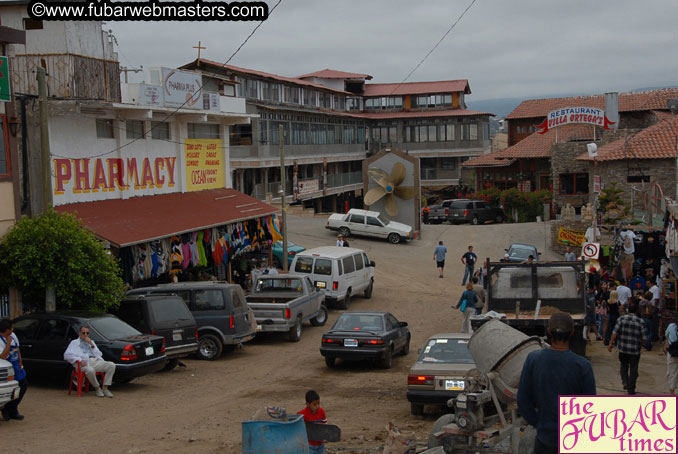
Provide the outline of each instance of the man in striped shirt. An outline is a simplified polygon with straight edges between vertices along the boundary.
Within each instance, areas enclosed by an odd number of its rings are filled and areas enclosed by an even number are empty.
[[[608,350],[610,353],[615,342],[619,351],[620,369],[621,378],[624,389],[627,389],[629,395],[635,395],[636,382],[638,375],[638,366],[640,358],[641,347],[643,343],[648,337],[648,332],[646,326],[638,316],[638,302],[632,301],[628,307],[628,314],[623,316],[618,319],[614,328]]]

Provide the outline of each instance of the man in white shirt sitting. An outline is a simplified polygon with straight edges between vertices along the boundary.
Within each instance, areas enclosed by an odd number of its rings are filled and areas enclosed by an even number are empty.
[[[113,395],[108,389],[112,382],[113,376],[116,368],[115,363],[103,360],[103,355],[94,342],[89,336],[90,330],[88,326],[81,326],[78,339],[72,340],[63,356],[65,360],[77,368],[76,361],[80,361],[80,370],[85,373],[90,384],[94,386],[97,397],[113,397]],[[104,372],[104,382],[101,388],[96,378],[96,372]]]

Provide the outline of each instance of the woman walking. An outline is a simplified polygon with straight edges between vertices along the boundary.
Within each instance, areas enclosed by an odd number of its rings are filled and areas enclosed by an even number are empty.
[[[455,307],[461,310],[464,316],[462,323],[461,330],[462,333],[472,333],[470,317],[476,314],[476,303],[478,299],[477,295],[473,289],[473,285],[472,282],[468,282],[465,287],[466,289],[462,294],[456,306]]]

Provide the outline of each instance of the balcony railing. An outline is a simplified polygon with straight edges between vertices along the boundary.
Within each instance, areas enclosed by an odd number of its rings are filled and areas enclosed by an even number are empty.
[[[251,195],[256,198],[261,200],[265,199],[267,193],[271,194],[273,199],[276,199],[280,197],[281,182],[269,182],[267,185],[262,183],[254,185],[254,189]],[[293,196],[292,187],[292,181],[286,181],[286,190],[285,192],[287,196]]]
[[[363,182],[362,175],[362,171],[357,171],[353,172],[333,174],[329,174],[327,177],[328,187],[333,188],[355,184],[360,184]]]
[[[450,169],[428,168],[421,168],[420,174],[422,180],[448,180],[455,179],[459,178],[458,169]]]

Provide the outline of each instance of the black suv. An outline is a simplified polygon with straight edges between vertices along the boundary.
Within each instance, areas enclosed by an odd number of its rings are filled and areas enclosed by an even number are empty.
[[[234,348],[238,345],[254,338],[256,329],[256,322],[253,314],[247,305],[243,291],[239,285],[222,282],[200,281],[198,282],[184,282],[158,285],[154,287],[137,288],[126,292],[126,296],[145,294],[170,294],[179,296],[183,299],[193,315],[198,325],[199,344],[198,355],[201,359],[212,360],[219,358],[226,347]]]
[[[169,295],[131,295],[122,300],[120,306],[114,313],[121,319],[143,333],[163,336],[165,340],[166,352],[168,360],[165,370],[170,370],[176,367],[181,358],[197,352],[198,348],[198,333],[196,321],[186,305],[183,299],[177,296]]]
[[[14,321],[14,331],[19,339],[21,353],[24,365],[31,376],[62,379],[67,383],[73,367],[64,360],[63,356],[71,341],[78,338],[78,334],[82,325],[89,328],[91,337],[102,352],[104,360],[115,362],[116,368],[113,380],[117,382],[127,382],[133,379],[162,369],[167,361],[163,338],[155,335],[145,335],[113,315],[105,313],[78,311],[63,311],[51,313],[35,313],[21,316]]]
[[[474,200],[456,200],[449,207],[449,211],[447,220],[452,224],[468,222],[474,225],[485,223],[487,221],[493,221],[498,223],[502,222],[505,218],[503,210],[497,207],[493,207],[488,203],[484,201]]]

